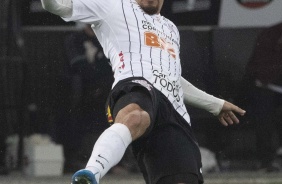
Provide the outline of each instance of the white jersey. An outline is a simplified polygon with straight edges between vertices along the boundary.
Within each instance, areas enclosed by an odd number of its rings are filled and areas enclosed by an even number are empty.
[[[78,21],[91,24],[94,31],[104,50],[105,55],[110,59],[115,79],[113,86],[120,80],[131,77],[143,77],[149,81],[152,85],[163,93],[169,100],[178,113],[190,124],[190,119],[183,101],[183,91],[180,83],[181,71],[181,67],[179,55],[180,47],[179,33],[177,28],[172,22],[160,15],[149,15],[144,12],[135,0],[73,0],[73,12],[72,17],[63,19],[67,21]]]

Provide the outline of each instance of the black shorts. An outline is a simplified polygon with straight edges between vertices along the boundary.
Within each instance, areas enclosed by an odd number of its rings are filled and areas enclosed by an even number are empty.
[[[133,151],[147,184],[164,184],[159,182],[164,178],[170,178],[174,180],[169,183],[189,183],[189,176],[194,175],[198,176],[198,183],[204,183],[200,169],[202,168],[200,151],[194,135],[190,126],[186,121],[174,108],[170,102],[160,91],[156,89],[148,82],[143,78],[138,78],[129,78],[118,82],[111,92],[107,102],[106,109],[110,122],[113,122],[116,115],[120,109],[131,103],[135,103],[137,104],[150,115],[151,123],[145,134],[140,138],[134,141],[132,144]]]

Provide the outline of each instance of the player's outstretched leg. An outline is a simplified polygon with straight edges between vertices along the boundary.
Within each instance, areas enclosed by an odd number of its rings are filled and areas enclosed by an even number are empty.
[[[78,171],[73,175],[71,184],[98,184],[95,178],[95,173],[94,175],[91,171],[83,169]]]
[[[116,165],[121,159],[128,145],[131,143],[132,139],[130,131],[124,124],[119,123],[115,123],[103,132],[98,139],[95,144],[90,158],[86,166],[86,168],[75,173],[72,178],[72,184],[99,184],[99,180],[109,171],[109,169]]]

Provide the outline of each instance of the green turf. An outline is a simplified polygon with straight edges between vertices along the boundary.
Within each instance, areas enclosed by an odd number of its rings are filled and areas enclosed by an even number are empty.
[[[282,172],[276,173],[254,172],[246,171],[241,171],[239,172],[228,172],[208,174],[204,175],[205,180],[205,184],[282,184]],[[70,184],[71,175],[67,175],[55,177],[28,177],[18,172],[12,172],[9,176],[0,175],[0,184]],[[99,184],[145,184],[141,174],[129,175],[119,175],[109,174],[104,177]]]

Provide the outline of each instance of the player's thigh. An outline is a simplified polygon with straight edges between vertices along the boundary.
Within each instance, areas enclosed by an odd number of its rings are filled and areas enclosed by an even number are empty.
[[[196,143],[183,131],[181,127],[175,125],[167,124],[154,129],[146,142],[144,148],[141,152],[138,162],[143,170],[142,172],[147,174],[147,183],[152,184],[163,184],[161,182],[173,180],[177,183],[197,184],[201,182],[202,178],[200,173],[201,165],[201,161],[199,149]],[[139,145],[133,144],[133,148],[138,148]],[[191,175],[191,178],[186,176]],[[176,177],[170,177],[172,176],[178,176]],[[197,176],[196,180],[194,176]],[[195,180],[198,182],[192,182]]]
[[[119,110],[115,118],[115,121],[120,123],[124,123],[124,124],[132,122],[136,122],[136,124],[140,124],[137,122],[145,121],[149,123],[150,121],[150,115],[137,104],[135,103],[131,103],[127,105],[126,106]]]

